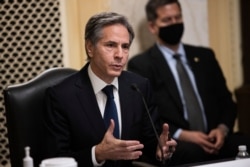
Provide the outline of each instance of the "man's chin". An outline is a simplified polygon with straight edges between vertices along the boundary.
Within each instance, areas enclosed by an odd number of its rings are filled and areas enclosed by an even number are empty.
[[[115,77],[119,77],[120,76],[122,71],[112,71],[111,76]]]

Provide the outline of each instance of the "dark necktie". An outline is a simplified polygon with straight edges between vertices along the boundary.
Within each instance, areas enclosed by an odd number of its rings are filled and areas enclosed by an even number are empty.
[[[190,79],[186,70],[184,67],[180,58],[180,55],[177,54],[172,56],[176,59],[176,67],[179,77],[180,83],[182,90],[186,106],[190,128],[192,130],[197,130],[205,132],[205,128],[203,119],[202,115],[202,111],[192,85]]]
[[[116,105],[114,100],[113,91],[113,85],[109,85],[102,89],[102,90],[106,95],[107,96],[107,100],[104,112],[104,121],[107,129],[109,127],[110,123],[110,119],[113,119],[115,123],[114,136],[117,138],[119,138],[119,125],[117,111]]]

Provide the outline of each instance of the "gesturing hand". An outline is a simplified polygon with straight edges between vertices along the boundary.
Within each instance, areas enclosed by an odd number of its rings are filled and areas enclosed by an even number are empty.
[[[176,145],[177,145],[176,141],[170,138],[169,137],[169,128],[168,124],[164,123],[163,125],[163,129],[161,134],[160,137],[160,142],[161,142],[157,148],[156,156],[160,159],[158,160],[168,159],[166,158],[171,158],[172,154],[175,150]],[[162,146],[162,151],[160,147],[160,146]],[[162,153],[163,151],[163,155]]]
[[[96,158],[97,162],[101,162],[107,160],[130,160],[137,159],[142,155],[142,151],[139,151],[145,146],[138,141],[134,140],[124,140],[116,139],[113,135],[113,133],[115,125],[114,120],[111,119],[109,128],[107,130],[101,142],[97,145],[95,150]]]

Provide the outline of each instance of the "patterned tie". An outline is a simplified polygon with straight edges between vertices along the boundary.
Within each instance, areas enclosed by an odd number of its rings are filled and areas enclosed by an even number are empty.
[[[186,70],[185,69],[180,58],[180,55],[176,54],[172,56],[176,59],[176,68],[178,73],[181,86],[184,98],[186,105],[189,123],[190,125],[190,129],[193,130],[197,130],[205,132],[205,128],[203,119],[202,115],[202,111],[192,85],[189,77]]]
[[[102,89],[102,90],[106,95],[107,96],[107,100],[104,112],[104,121],[107,128],[109,127],[110,123],[110,119],[113,119],[115,123],[114,136],[117,138],[119,138],[119,125],[117,111],[116,105],[114,100],[113,91],[113,85],[109,85]]]

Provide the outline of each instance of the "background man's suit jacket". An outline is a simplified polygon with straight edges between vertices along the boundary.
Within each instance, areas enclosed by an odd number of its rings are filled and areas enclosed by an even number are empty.
[[[45,123],[48,134],[47,139],[47,152],[49,156],[70,156],[76,159],[79,167],[87,167],[93,166],[91,159],[91,148],[102,140],[106,131],[104,122],[99,109],[97,102],[87,71],[88,63],[82,70],[71,76],[59,84],[47,90],[47,108],[45,114]],[[118,79],[119,83],[119,95],[121,108],[122,130],[121,139],[128,140],[139,140],[145,145],[144,154],[155,157],[157,143],[143,103],[140,94],[132,89],[131,88],[131,84],[135,83],[143,93],[149,105],[153,118],[157,118],[157,113],[154,112],[154,107],[150,103],[151,92],[148,80],[139,76],[139,75],[124,71]],[[118,166],[131,166],[131,162],[125,161],[117,161]]]
[[[207,48],[184,45],[184,49],[191,69],[194,75],[199,93],[204,107],[208,125],[208,131],[216,127],[219,123],[223,123],[229,127],[232,131],[236,115],[236,109],[235,104],[232,100],[231,94],[227,88],[225,80],[218,63],[212,50]],[[172,73],[166,61],[158,47],[155,45],[143,53],[132,58],[128,64],[128,70],[138,73],[150,80],[154,91],[154,100],[157,102],[161,118],[170,125],[170,130],[172,134],[175,133],[178,128],[189,129],[189,123],[184,118],[182,102]]]

